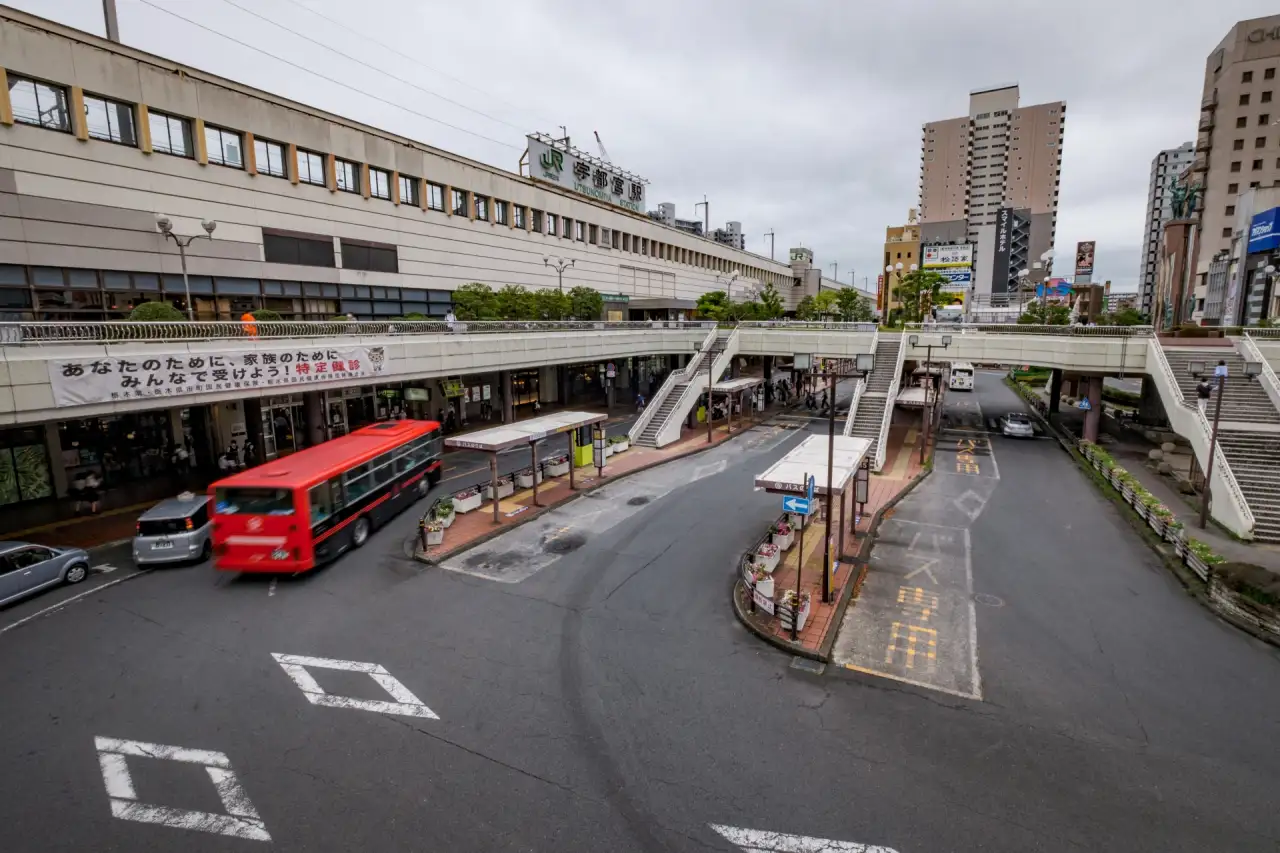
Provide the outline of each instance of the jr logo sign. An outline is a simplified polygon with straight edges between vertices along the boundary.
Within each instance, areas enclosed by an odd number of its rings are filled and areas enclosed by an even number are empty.
[[[549,149],[542,154],[540,160],[540,164],[545,171],[559,173],[563,171],[563,153],[554,149]]]

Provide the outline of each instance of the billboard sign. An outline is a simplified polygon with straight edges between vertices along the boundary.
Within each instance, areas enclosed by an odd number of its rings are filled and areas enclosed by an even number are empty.
[[[1013,208],[1005,207],[1000,209],[997,219],[993,260],[994,264],[991,287],[992,293],[1007,293],[1009,284],[1011,241],[1011,234],[1013,219]]]
[[[947,287],[961,287],[966,288],[972,284],[972,269],[969,267],[961,268],[945,268],[934,270],[947,279],[948,283]]]
[[[1094,271],[1095,241],[1083,241],[1077,243],[1075,267],[1075,277],[1077,281],[1084,279],[1083,283],[1087,283]]]
[[[532,178],[557,185],[565,189],[642,214],[646,211],[645,196],[646,180],[544,134],[532,134],[527,136],[530,174]]]
[[[932,268],[942,268],[971,267],[973,260],[973,249],[972,244],[961,244],[959,245],[935,245],[923,247],[923,267],[927,269]]]
[[[1248,245],[1248,254],[1271,251],[1280,248],[1280,228],[1277,221],[1280,216],[1280,208],[1273,208],[1253,216],[1251,220]]]

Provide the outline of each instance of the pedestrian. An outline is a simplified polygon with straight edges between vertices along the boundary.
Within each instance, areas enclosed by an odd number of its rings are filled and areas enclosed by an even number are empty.
[[[69,495],[73,500],[73,509],[76,514],[83,512],[85,506],[86,478],[86,474],[83,470],[77,472],[73,478],[69,491]]]
[[[541,408],[540,403],[536,398],[533,403],[533,409],[535,416],[539,413]]]
[[[250,337],[256,338],[258,334],[256,319],[251,312],[245,312],[240,318],[246,335]]]
[[[637,411],[642,411],[645,407],[645,396],[641,393],[637,393],[636,397],[636,401]]]
[[[1224,360],[1220,359],[1214,370],[1215,383],[1220,389],[1228,375],[1228,369]]]
[[[449,332],[453,333],[455,329],[456,317],[452,307],[446,312],[445,321],[448,328]]]
[[[84,500],[90,504],[90,513],[95,514],[99,513],[101,479],[96,472],[90,471],[85,479],[85,489],[83,495]]]
[[[1203,413],[1206,411],[1211,394],[1212,389],[1212,385],[1206,377],[1202,377],[1196,387],[1197,399],[1197,403],[1199,410]]]

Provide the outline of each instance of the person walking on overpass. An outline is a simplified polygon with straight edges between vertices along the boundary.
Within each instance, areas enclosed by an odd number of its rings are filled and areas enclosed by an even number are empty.
[[[1212,386],[1207,377],[1202,377],[1196,387],[1197,399],[1197,404],[1199,409],[1202,413],[1206,412],[1212,390]]]

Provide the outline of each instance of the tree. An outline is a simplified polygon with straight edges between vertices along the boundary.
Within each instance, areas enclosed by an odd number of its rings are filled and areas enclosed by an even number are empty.
[[[429,319],[427,316],[420,312],[410,312],[397,318],[398,320],[413,321],[424,321]]]
[[[533,319],[535,312],[535,300],[532,294],[522,286],[510,284],[504,286],[494,294],[494,309],[498,319],[512,321]]]
[[[178,322],[187,320],[187,316],[169,303],[153,302],[143,302],[136,306],[129,315],[129,321],[148,322]]]
[[[844,288],[837,292],[837,306],[842,319],[846,322],[868,322],[873,320],[873,312],[870,300],[851,287]]]
[[[1146,319],[1138,310],[1131,307],[1124,307],[1107,316],[1107,325],[1126,326],[1142,325]]]
[[[498,319],[498,315],[494,291],[487,285],[476,281],[464,285],[453,292],[453,300],[454,311],[457,319],[469,321]]]
[[[812,320],[818,317],[814,299],[812,296],[807,295],[801,299],[797,306],[795,314],[796,318],[800,320]]]
[[[819,317],[827,317],[839,313],[838,302],[839,291],[833,290],[822,290],[814,298],[814,306],[816,313]]]
[[[902,304],[903,318],[904,322],[919,322],[929,311],[932,306],[939,304],[942,300],[942,290],[950,281],[941,274],[931,270],[916,270],[901,276],[899,284],[893,288],[892,297]]]
[[[711,291],[700,295],[697,300],[696,309],[699,314],[707,319],[718,321],[728,319],[732,310],[727,296],[724,291]]]
[[[1066,305],[1058,303],[1044,303],[1037,301],[1027,305],[1024,312],[1018,319],[1018,324],[1043,325],[1067,325],[1070,321],[1070,308]]]
[[[572,301],[570,296],[552,288],[547,288],[532,292],[532,300],[534,311],[534,318],[539,320],[556,321],[569,318],[572,312]]]
[[[785,313],[782,299],[774,286],[770,281],[760,293],[760,319],[767,320],[779,318]]]
[[[284,319],[281,314],[271,309],[256,309],[250,313],[256,321],[263,322],[280,322]]]
[[[593,321],[602,319],[603,313],[603,299],[600,293],[591,288],[583,286],[575,286],[567,294],[571,304],[570,313],[573,318],[580,321]]]

